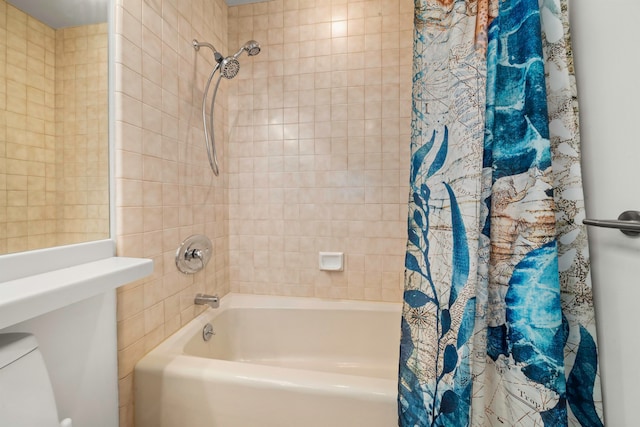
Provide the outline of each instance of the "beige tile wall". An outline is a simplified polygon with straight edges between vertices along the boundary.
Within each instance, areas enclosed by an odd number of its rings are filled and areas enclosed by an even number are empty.
[[[116,5],[115,67],[116,139],[116,179],[117,251],[119,255],[152,258],[155,266],[152,277],[118,289],[118,342],[121,427],[133,426],[133,366],[143,355],[204,309],[193,305],[193,298],[197,292],[225,294],[229,291],[228,268],[228,201],[226,173],[215,179],[210,171],[206,160],[200,109],[203,88],[213,64],[212,52],[206,48],[196,52],[191,44],[194,38],[211,43],[222,52],[227,52],[227,7],[223,0],[117,0]],[[175,268],[174,255],[182,240],[192,234],[206,234],[214,243],[214,256],[204,271],[194,275],[183,275]],[[227,84],[222,83],[216,108],[216,124],[219,154],[226,160]]]
[[[262,42],[263,52],[252,59],[243,59],[243,66],[229,99],[231,134],[229,149],[230,270],[231,290],[236,292],[392,301],[400,301],[403,279],[409,163],[413,4],[410,0],[274,0],[229,8],[229,46],[241,46],[248,38]],[[318,251],[345,252],[346,263],[344,272],[321,272],[318,268]]]
[[[55,201],[55,117],[53,109],[46,107],[55,103],[55,31],[5,2],[0,0],[0,253],[15,252],[46,246],[52,246],[56,244]]]
[[[103,24],[55,30],[1,0],[0,2],[0,254],[107,238],[109,233],[107,64],[107,25]]]
[[[49,184],[56,190],[56,243],[60,245],[109,238],[109,199],[108,104],[108,25],[104,23],[56,30],[55,84],[56,88],[55,112],[56,130],[55,148],[56,156],[56,181]]]

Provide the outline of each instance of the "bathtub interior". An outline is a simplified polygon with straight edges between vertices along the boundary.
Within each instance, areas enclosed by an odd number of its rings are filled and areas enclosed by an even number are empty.
[[[137,363],[135,370],[135,414],[137,427],[329,427],[388,427],[397,424],[397,373],[400,333],[401,309],[400,304],[323,301],[317,299],[226,294],[222,299],[219,309],[208,309],[158,346]],[[216,333],[210,341],[204,342],[201,329],[210,322]]]
[[[400,308],[390,305],[381,310],[288,307],[284,308],[228,307],[214,313],[207,320],[212,324],[215,334],[209,341],[204,341],[201,334],[195,333],[184,343],[183,354],[198,357],[279,367],[389,379],[397,378],[397,371],[400,334]]]

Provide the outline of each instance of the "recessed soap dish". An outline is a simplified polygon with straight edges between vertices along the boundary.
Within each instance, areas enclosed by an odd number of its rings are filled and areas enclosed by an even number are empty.
[[[323,271],[344,271],[344,252],[319,252],[319,269]]]

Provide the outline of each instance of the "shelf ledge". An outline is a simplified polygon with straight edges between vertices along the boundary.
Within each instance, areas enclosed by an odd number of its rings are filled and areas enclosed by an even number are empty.
[[[103,293],[147,276],[153,272],[153,261],[149,259],[118,257],[110,257],[98,260],[16,279],[0,283],[0,330],[12,325],[80,301]]]

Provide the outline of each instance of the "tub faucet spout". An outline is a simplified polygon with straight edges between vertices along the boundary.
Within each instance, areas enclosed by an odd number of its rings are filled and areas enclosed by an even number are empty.
[[[200,293],[196,295],[194,302],[197,305],[208,305],[212,308],[218,308],[220,304],[218,295],[212,295],[202,294]]]

